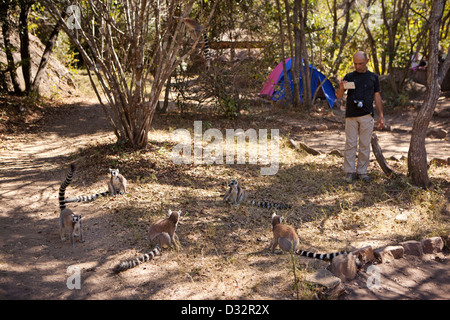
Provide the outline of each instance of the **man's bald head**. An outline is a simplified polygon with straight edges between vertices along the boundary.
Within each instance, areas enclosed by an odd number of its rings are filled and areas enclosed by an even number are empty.
[[[353,59],[354,66],[356,71],[360,73],[363,73],[367,71],[367,65],[369,61],[369,60],[365,52],[361,51],[359,51],[354,54]]]

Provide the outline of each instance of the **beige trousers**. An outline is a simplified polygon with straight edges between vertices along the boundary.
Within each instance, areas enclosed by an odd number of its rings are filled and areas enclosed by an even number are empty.
[[[369,163],[370,155],[371,138],[374,125],[374,120],[371,114],[365,116],[346,118],[345,123],[345,130],[346,140],[344,158],[344,172],[349,173],[366,174]],[[355,163],[358,144],[358,136],[359,138],[359,148],[357,165],[355,168]]]

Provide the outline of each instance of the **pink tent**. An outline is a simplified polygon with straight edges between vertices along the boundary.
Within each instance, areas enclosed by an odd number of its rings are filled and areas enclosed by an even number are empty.
[[[273,70],[269,76],[268,75],[268,79],[263,86],[262,91],[261,89],[260,95],[265,95],[272,96],[275,88],[275,86],[278,82],[283,72],[283,64],[280,62]],[[291,60],[288,57],[285,61],[286,65]]]

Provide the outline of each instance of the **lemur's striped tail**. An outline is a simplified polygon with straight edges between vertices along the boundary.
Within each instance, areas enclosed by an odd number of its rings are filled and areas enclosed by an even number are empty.
[[[290,209],[292,206],[288,204],[280,203],[275,203],[264,201],[254,201],[254,200],[250,202],[252,205],[257,206],[264,208],[271,209],[273,208],[281,210],[288,209]]]
[[[299,255],[317,259],[324,260],[331,260],[335,257],[339,255],[347,253],[347,252],[344,251],[333,253],[320,254],[302,250],[297,249],[295,253]]]
[[[208,69],[210,68],[211,54],[210,50],[209,41],[206,32],[204,32],[202,33],[203,39],[203,52],[205,57],[206,63],[206,68]]]
[[[92,201],[96,199],[101,196],[104,197],[110,196],[110,192],[108,191],[104,191],[106,192],[102,192],[86,196],[78,196],[73,198],[65,199],[64,201],[65,203],[80,202],[87,202]]]
[[[135,259],[124,261],[115,266],[113,270],[115,273],[119,273],[126,270],[133,268],[140,264],[151,260],[156,256],[161,254],[161,250],[159,246],[156,246],[153,250],[148,253],[144,254],[139,257]]]
[[[72,180],[74,171],[75,171],[75,167],[74,164],[71,164],[70,167],[69,172],[67,173],[65,181],[61,184],[59,191],[59,203],[60,209],[61,211],[65,209],[66,208],[65,203],[65,191],[67,187],[68,186],[69,186]]]

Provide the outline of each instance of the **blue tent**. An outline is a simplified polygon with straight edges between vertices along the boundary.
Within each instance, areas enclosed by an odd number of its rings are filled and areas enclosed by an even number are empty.
[[[335,90],[332,84],[329,80],[326,80],[320,90],[321,90],[329,105],[331,109],[335,103],[336,97]],[[318,86],[326,77],[312,65],[309,65],[309,71],[311,75],[311,89],[313,95]],[[272,99],[275,101],[285,98],[286,93],[285,90],[285,84],[283,72],[281,73],[275,87],[275,89],[272,95]],[[291,73],[291,60],[290,58],[286,60],[286,67],[288,75],[288,83],[290,83],[292,93],[293,89],[293,83]],[[300,74],[300,96],[302,99],[303,93],[303,81]],[[319,91],[319,96],[321,96],[320,93]],[[289,98],[292,100],[292,97]]]

